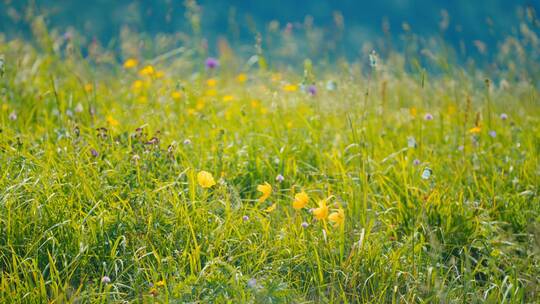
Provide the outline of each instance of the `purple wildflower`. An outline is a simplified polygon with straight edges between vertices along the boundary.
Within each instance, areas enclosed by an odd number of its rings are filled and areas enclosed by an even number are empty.
[[[242,218],[244,222],[247,222],[249,220],[249,216],[245,215],[242,217]]]
[[[414,159],[413,164],[416,166],[420,164],[420,160],[418,159]]]
[[[284,176],[280,174],[278,174],[275,179],[276,181],[280,183],[284,181]]]
[[[105,284],[109,284],[111,281],[110,277],[106,276],[103,276],[101,280],[102,283]]]
[[[505,113],[501,113],[500,116],[501,120],[507,120],[508,119],[508,115]]]
[[[192,141],[189,139],[185,139],[183,143],[185,145],[191,145]]]
[[[429,113],[426,113],[424,118],[426,119],[424,120],[429,120],[427,121],[433,120],[433,115]]]
[[[312,96],[318,95],[317,94],[317,89],[315,85],[311,85],[307,87],[307,92]]]
[[[91,155],[94,157],[98,157],[99,154],[98,151],[92,148],[90,151]]]
[[[247,283],[248,287],[252,288],[256,288],[257,286],[257,280],[254,278],[250,278],[252,279],[249,279]]]
[[[310,225],[306,222],[302,222],[301,226],[304,228],[306,228]]]
[[[491,136],[493,138],[497,137],[496,136],[496,131],[492,130],[490,132],[489,130],[489,134],[488,132],[489,136]]]
[[[205,64],[208,69],[214,69],[218,67],[219,66],[219,62],[218,59],[212,57],[208,57],[210,58],[207,58]]]
[[[9,118],[10,120],[15,121],[17,119],[17,115],[15,111],[14,111],[10,113]]]

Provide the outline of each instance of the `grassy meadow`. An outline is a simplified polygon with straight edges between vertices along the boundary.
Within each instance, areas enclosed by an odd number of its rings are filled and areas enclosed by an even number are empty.
[[[269,48],[263,35],[241,52],[222,40],[214,51],[197,42],[198,35],[152,37],[124,31],[113,46],[102,45],[79,34],[48,29],[39,17],[31,22],[32,37],[18,38],[0,36],[0,303],[449,303],[538,303],[540,299],[540,100],[540,57],[537,25],[524,20],[520,31],[486,52],[484,64],[472,59],[462,62],[441,37],[424,41],[409,32],[404,49],[371,45],[353,59],[311,60],[299,49],[323,42],[280,36]],[[291,59],[286,63],[271,60],[280,56]]]

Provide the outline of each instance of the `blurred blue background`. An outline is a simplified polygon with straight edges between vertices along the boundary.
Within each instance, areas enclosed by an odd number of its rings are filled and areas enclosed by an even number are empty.
[[[403,23],[406,22],[414,33],[427,36],[441,34],[440,25],[443,10],[447,11],[449,18],[448,29],[444,31],[443,38],[457,47],[461,43],[471,44],[474,40],[481,40],[489,46],[494,44],[507,34],[515,34],[519,29],[520,14],[524,15],[523,8],[527,6],[533,7],[538,13],[540,0],[496,0],[482,1],[460,0],[437,1],[429,0],[378,0],[374,1],[344,0],[202,0],[196,2],[200,5],[202,34],[211,43],[219,36],[223,36],[234,42],[247,42],[252,43],[255,31],[266,31],[268,23],[274,20],[279,22],[280,29],[284,28],[288,22],[302,26],[307,15],[312,16],[314,26],[326,28],[331,34],[334,29],[336,12],[340,12],[343,17],[345,28],[343,40],[347,47],[358,47],[358,41],[388,36],[395,40],[403,31]],[[153,34],[162,32],[169,33],[182,31],[189,32],[190,26],[185,17],[185,0],[115,0],[32,0],[0,0],[0,31],[9,36],[29,34],[29,27],[25,17],[30,7],[33,14],[45,14],[47,23],[51,27],[66,29],[71,26],[81,32],[106,44],[119,35],[122,26],[127,25],[133,30]]]

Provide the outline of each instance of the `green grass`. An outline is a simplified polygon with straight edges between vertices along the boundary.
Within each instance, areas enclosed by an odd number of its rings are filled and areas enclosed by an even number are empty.
[[[124,37],[121,58],[137,57],[138,67],[125,69],[109,48],[97,48],[83,59],[75,42],[62,42],[61,34],[47,33],[38,19],[34,24],[35,39],[0,41],[0,53],[5,55],[5,72],[0,81],[0,272],[0,302],[32,303],[97,302],[210,302],[251,303],[314,302],[353,303],[534,303],[540,300],[540,162],[539,70],[533,41],[514,39],[500,47],[496,57],[498,69],[463,67],[442,57],[429,69],[408,67],[415,59],[390,50],[372,71],[368,62],[340,62],[338,66],[305,63],[306,72],[277,66],[243,68],[241,55],[223,52],[218,70],[206,71],[200,50],[188,47],[167,53],[157,47],[152,51],[137,48]],[[335,227],[326,219],[318,222],[310,211],[321,200],[327,200],[331,212],[343,207],[346,222]],[[301,210],[292,209],[293,196],[303,189],[311,197],[307,207]],[[210,171],[218,184],[202,189],[197,182],[197,172]],[[274,191],[265,202],[258,201],[257,184],[270,183]],[[303,77],[317,84],[317,96],[311,96],[300,89]],[[505,52],[505,46],[518,44],[526,51],[519,58]],[[147,64],[157,71],[148,77],[137,74]],[[337,90],[326,90],[328,80],[337,82]],[[429,179],[420,177],[428,167],[433,171]],[[245,83],[237,80],[239,72],[249,77]],[[283,90],[287,84],[297,85],[296,91]],[[214,88],[207,85],[210,78],[217,80]]]

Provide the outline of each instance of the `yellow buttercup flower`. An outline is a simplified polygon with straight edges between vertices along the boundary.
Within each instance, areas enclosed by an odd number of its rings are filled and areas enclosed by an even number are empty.
[[[207,83],[207,86],[211,87],[215,87],[217,84],[217,80],[212,78],[208,79],[206,83]]]
[[[238,75],[237,78],[236,78],[239,83],[243,83],[247,81],[248,78],[246,74],[241,73],[241,74]]]
[[[205,107],[205,103],[204,99],[198,99],[195,106],[196,110],[200,111],[204,109]]]
[[[144,82],[140,80],[135,80],[137,81],[134,81],[132,85],[132,89],[133,91],[137,91],[141,89],[142,87],[143,89],[144,83]]]
[[[314,209],[313,212],[313,214],[317,220],[323,220],[327,218],[329,211],[325,200],[321,200],[320,202],[319,200],[319,207]]]
[[[260,105],[260,101],[255,99],[251,101],[251,107],[254,109],[258,108]]]
[[[259,202],[263,202],[271,195],[272,191],[272,187],[269,183],[265,182],[264,184],[261,184],[257,186],[257,190],[262,193],[261,197],[259,198]]]
[[[84,89],[85,91],[89,93],[90,92],[93,90],[93,85],[88,83],[89,84],[85,84]]]
[[[130,69],[136,67],[138,65],[138,61],[136,59],[130,58],[125,61],[123,67],[126,69]]]
[[[309,202],[309,198],[307,194],[303,191],[301,192],[296,194],[293,203],[293,208],[298,210],[304,208],[307,204]]]
[[[410,115],[413,117],[416,117],[417,113],[417,109],[415,107],[411,107],[409,111],[410,111]]]
[[[197,175],[197,180],[199,185],[204,188],[209,188],[215,185],[216,183],[214,179],[212,174],[208,172],[203,170],[204,171],[200,171]]]
[[[113,127],[118,126],[119,124],[119,122],[110,115],[106,118],[108,124],[112,126]]]
[[[148,65],[139,71],[139,75],[144,76],[152,76],[155,72],[155,70],[153,66],[152,65]]]
[[[328,220],[333,223],[333,227],[337,227],[343,224],[345,219],[344,209],[340,208],[338,210],[332,213],[328,216]]]
[[[157,287],[162,287],[166,285],[164,284],[166,284],[164,280],[160,280],[162,281],[158,281],[156,284]]]
[[[178,91],[173,91],[171,94],[172,99],[176,101],[180,100],[182,97],[182,92]]]
[[[298,90],[298,86],[293,84],[288,84],[283,87],[283,89],[284,91],[289,92],[294,92]]]
[[[229,102],[234,100],[234,96],[230,95],[227,95],[223,96],[223,101],[225,102]]]
[[[469,133],[473,133],[476,134],[481,132],[481,127],[477,126],[474,127],[469,130]]]
[[[155,78],[159,79],[164,77],[165,75],[166,74],[162,71],[156,71],[155,74]]]

